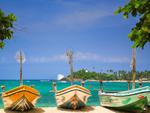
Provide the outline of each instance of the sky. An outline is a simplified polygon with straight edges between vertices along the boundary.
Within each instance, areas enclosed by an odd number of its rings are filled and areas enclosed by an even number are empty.
[[[114,15],[114,11],[120,6],[124,6],[128,1],[122,0],[0,0],[0,7],[6,14],[13,13],[17,16],[17,20],[14,24],[15,28],[12,40],[6,40],[5,42],[6,44],[4,48],[0,50],[0,79],[19,79],[19,65],[15,59],[16,53],[20,50],[24,52],[27,61],[23,65],[23,79],[56,79],[58,74],[62,74],[66,76],[69,74],[69,66],[65,54],[65,52],[69,49],[73,50],[74,56],[74,72],[83,68],[89,70],[89,71],[104,72],[109,69],[113,69],[115,71],[119,70],[123,70],[130,71],[131,69],[130,65],[131,61],[132,53],[132,49],[131,47],[133,43],[129,40],[128,35],[132,27],[138,22],[138,18],[129,17],[129,20],[123,19],[122,14]],[[144,49],[137,49],[137,71],[150,70],[150,44],[146,44]]]

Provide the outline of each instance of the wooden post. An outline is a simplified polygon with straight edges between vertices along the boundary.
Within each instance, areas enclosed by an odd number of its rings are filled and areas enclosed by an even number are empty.
[[[142,86],[142,79],[143,78],[139,79],[139,88],[143,87]]]
[[[16,58],[20,65],[20,85],[23,85],[23,81],[22,72],[22,65],[25,61],[25,57],[22,51],[20,51],[16,53]]]
[[[20,52],[20,85],[23,85],[22,74],[22,63],[23,57],[21,51]]]
[[[103,92],[103,84],[102,80],[99,80],[100,84],[100,91]]]
[[[135,85],[136,75],[136,49],[134,47],[132,57],[132,70],[133,78],[132,85],[132,89],[135,89]]]
[[[31,85],[29,86],[33,88],[34,88],[35,85],[33,84]]]
[[[84,81],[81,82],[82,87],[84,87]]]
[[[5,91],[5,86],[3,85],[2,84],[1,88],[4,93]]]
[[[52,87],[54,92],[57,91],[56,84],[56,82],[53,82]]]
[[[73,73],[73,61],[71,61],[70,66],[71,79],[71,83],[72,85],[74,81],[73,76],[74,76]]]
[[[73,76],[74,78],[73,71],[73,51],[72,50],[68,50],[66,53],[67,57],[68,57],[68,61],[70,65],[70,74],[71,82],[71,86],[73,83]]]
[[[127,81],[128,85],[128,90],[130,90],[130,80]]]

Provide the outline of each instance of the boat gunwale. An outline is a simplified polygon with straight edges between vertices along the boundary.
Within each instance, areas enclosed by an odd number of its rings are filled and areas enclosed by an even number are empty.
[[[74,88],[78,88],[90,93],[91,92],[87,89],[81,86],[77,85],[74,85],[67,87],[63,89],[56,92],[57,94],[60,93],[65,92],[63,91],[69,90]]]
[[[118,92],[119,94],[124,93],[129,93],[127,92],[133,93],[137,91],[149,90],[150,92],[150,87],[149,86],[145,86],[145,87],[138,88],[129,90],[128,91],[124,91]]]
[[[18,86],[17,88],[15,88],[9,91],[5,92],[2,93],[2,97],[7,97],[17,93],[24,92],[22,91],[28,92],[40,97],[40,94],[37,90],[37,93],[35,93],[25,88],[19,89],[19,88]],[[36,91],[36,90],[32,88],[32,89]],[[15,91],[12,90],[17,90]],[[16,89],[18,88],[18,90]],[[25,87],[26,87],[26,86],[25,85]]]
[[[110,96],[119,97],[123,97],[127,96],[136,95],[142,93],[150,93],[150,91],[140,91],[142,92],[132,93],[124,94],[110,93],[99,93],[99,96]]]
[[[74,89],[66,91],[67,92],[62,92],[59,94],[57,94],[57,91],[55,95],[58,96],[65,94],[69,92],[75,91],[77,91],[75,90],[80,91],[89,95],[90,96],[92,95],[88,92],[82,91],[84,90],[76,89],[74,87]]]
[[[123,91],[115,93],[111,93],[103,92],[99,91],[99,96],[109,96],[122,97],[127,96],[134,95],[142,93],[150,93],[150,87],[149,86],[145,86],[145,87],[135,89],[126,91]]]
[[[40,97],[40,94],[37,94],[30,91],[28,91],[24,89],[18,91],[16,91],[9,94],[5,94],[5,91],[2,95],[2,97],[7,97],[17,93],[19,93],[23,91],[28,92]]]
[[[10,90],[5,92],[5,93],[9,93],[14,91],[13,90],[23,89],[24,88],[28,88],[33,90],[37,92],[39,92],[37,90],[29,86],[25,85],[21,85],[16,87],[15,87]]]

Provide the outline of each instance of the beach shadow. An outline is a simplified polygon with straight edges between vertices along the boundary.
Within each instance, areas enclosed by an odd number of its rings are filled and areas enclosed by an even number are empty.
[[[4,110],[5,113],[44,113],[45,111],[41,108],[34,108],[34,109],[27,111],[22,112],[18,111],[16,111]]]
[[[94,107],[90,106],[85,106],[87,107],[84,107],[80,109],[75,110],[62,108],[57,108],[58,111],[67,111],[68,113],[71,112],[89,112],[94,110]]]
[[[149,106],[145,112],[142,113],[150,113],[150,108]]]
[[[110,108],[105,108],[108,109],[109,109],[115,113],[150,113],[150,108],[148,108],[142,112],[138,111],[140,112],[136,111],[136,112],[131,111],[133,112],[129,111],[126,111],[114,109]]]
[[[138,113],[136,112],[130,112],[132,111],[128,112],[130,111],[117,110],[108,108],[109,109],[115,113]]]

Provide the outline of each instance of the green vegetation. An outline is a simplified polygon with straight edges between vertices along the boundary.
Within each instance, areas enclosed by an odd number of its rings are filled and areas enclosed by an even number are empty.
[[[6,16],[2,10],[0,8],[0,48],[3,48],[5,44],[4,41],[5,39],[9,39],[9,41],[12,37],[13,33],[13,27],[14,29],[13,24],[16,20],[16,19],[15,15],[11,13]]]
[[[132,73],[131,71],[127,71],[121,70],[116,72],[116,71],[111,70],[107,70],[107,71],[106,73],[98,72],[94,72],[88,71],[88,73],[85,69],[81,69],[81,70],[74,72],[74,79],[81,80],[79,79],[84,80],[132,80]],[[137,78],[135,79],[140,80],[138,79],[142,78],[146,80],[150,80],[150,71],[143,71],[141,72],[137,72]],[[69,79],[69,76],[68,77]]]
[[[131,39],[130,40],[134,42],[133,46],[134,48],[137,47],[143,48],[146,43],[149,42],[150,42],[150,0],[129,0],[128,4],[127,4],[123,7],[119,7],[117,11],[116,10],[115,14],[122,13],[123,13],[123,16],[126,20],[131,14],[134,17],[138,17],[139,19],[139,21],[137,22],[135,27],[133,28],[132,29],[129,35],[127,36]]]

